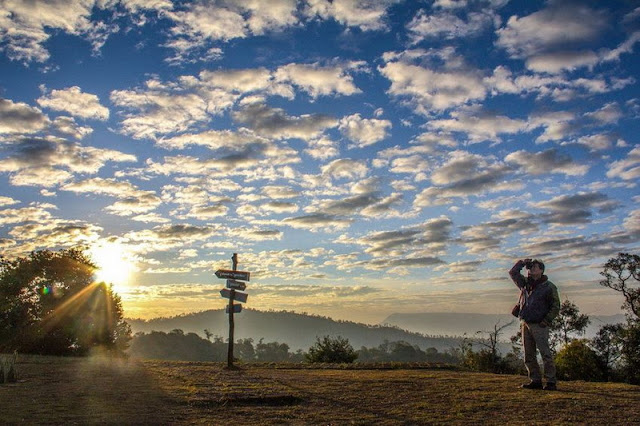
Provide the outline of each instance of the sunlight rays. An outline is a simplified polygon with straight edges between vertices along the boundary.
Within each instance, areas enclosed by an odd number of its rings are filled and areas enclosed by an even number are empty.
[[[101,242],[92,246],[89,250],[90,259],[97,265],[96,276],[96,282],[105,282],[113,285],[115,289],[121,289],[127,286],[130,282],[131,276],[136,270],[132,254],[129,249],[117,242]]]

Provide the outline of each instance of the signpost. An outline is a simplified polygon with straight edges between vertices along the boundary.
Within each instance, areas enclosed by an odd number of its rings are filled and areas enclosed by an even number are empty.
[[[233,304],[233,312],[236,313],[240,313],[242,310],[242,305],[238,304]],[[230,309],[228,305],[227,305],[225,310],[228,315],[230,313]]]
[[[243,292],[246,288],[246,283],[237,280],[241,280],[250,281],[250,272],[237,270],[238,256],[235,252],[232,257],[232,270],[220,269],[215,272],[216,277],[223,279],[227,279],[226,288],[221,289],[220,293],[223,298],[228,298],[229,302],[225,312],[229,315],[229,340],[228,347],[227,368],[233,368],[234,321],[234,313],[240,313],[242,310],[242,305],[233,303],[237,301],[242,303],[246,303],[248,297],[247,293]]]
[[[246,283],[239,281],[232,280],[228,279],[226,282],[226,287],[230,289],[233,289],[243,291],[246,289]]]
[[[231,270],[220,269],[215,272],[216,277],[220,278],[236,280],[236,279],[241,280],[250,281],[250,272],[245,271],[241,271]]]
[[[225,288],[220,290],[220,293],[223,298],[233,299],[240,302],[245,303],[246,303],[248,296],[248,294],[243,292],[237,291],[233,289],[229,289]]]

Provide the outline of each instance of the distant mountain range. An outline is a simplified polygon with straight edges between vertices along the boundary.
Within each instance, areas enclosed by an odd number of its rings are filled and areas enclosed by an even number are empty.
[[[450,337],[432,337],[401,329],[395,326],[369,325],[352,322],[338,321],[329,318],[284,311],[277,312],[243,309],[242,313],[235,315],[234,339],[252,338],[256,342],[263,338],[265,342],[287,343],[293,353],[301,348],[305,352],[316,342],[316,338],[321,338],[328,335],[333,337],[340,336],[347,339],[356,350],[364,346],[368,348],[377,347],[386,340],[390,342],[403,341],[419,346],[422,350],[434,348],[441,352],[460,345],[460,338]],[[206,329],[213,334],[227,339],[229,330],[228,317],[223,310],[209,310],[167,318],[160,318],[148,320],[127,319],[134,333],[157,331],[169,332],[175,329],[182,329],[185,333],[192,332],[204,337]]]
[[[396,313],[387,317],[381,324],[396,326],[408,331],[437,336],[441,335],[450,336],[461,336],[466,333],[469,337],[474,336],[478,332],[488,333],[493,331],[496,324],[502,325],[511,324],[502,331],[501,340],[506,340],[517,333],[520,324],[511,314],[500,314],[454,313]],[[587,329],[584,337],[593,338],[602,325],[626,322],[623,314],[608,316],[590,316],[591,321]]]
[[[316,342],[316,338],[326,336],[340,336],[349,340],[354,349],[377,347],[386,340],[390,342],[405,341],[422,349],[435,348],[440,352],[459,346],[463,336],[474,337],[485,337],[494,330],[494,326],[510,325],[503,330],[499,340],[506,342],[518,331],[518,321],[508,313],[504,315],[452,313],[399,313],[390,315],[380,325],[369,325],[346,321],[337,321],[330,318],[284,311],[262,311],[246,309],[235,316],[235,339],[251,338],[256,342],[263,338],[265,342],[287,343],[293,353],[301,348],[305,352]],[[167,318],[158,318],[149,320],[127,319],[134,333],[157,331],[169,332],[175,329],[180,329],[187,333],[192,332],[204,337],[204,329],[227,340],[229,327],[227,314],[222,310],[208,310]],[[624,314],[609,316],[593,316],[585,337],[592,338],[603,324],[624,322]],[[508,345],[506,344],[500,349],[508,351]]]

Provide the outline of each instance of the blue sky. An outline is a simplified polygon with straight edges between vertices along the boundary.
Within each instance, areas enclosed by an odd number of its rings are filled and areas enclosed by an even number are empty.
[[[128,316],[145,318],[224,307],[214,270],[231,267],[231,253],[239,253],[240,268],[252,272],[247,308],[295,310],[374,324],[393,312],[508,312],[517,294],[506,273],[517,258],[541,257],[560,292],[589,314],[618,314],[622,298],[598,285],[600,266],[619,251],[638,252],[640,232],[638,181],[640,175],[638,53],[640,49],[640,9],[635,2],[463,0],[409,1],[242,0],[185,2],[126,0],[39,1],[1,0],[0,13],[0,246],[4,256],[21,256],[35,249],[86,246],[102,269],[100,277],[116,285]]]

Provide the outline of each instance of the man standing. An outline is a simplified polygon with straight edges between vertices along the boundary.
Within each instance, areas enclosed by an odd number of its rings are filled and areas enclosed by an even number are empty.
[[[541,372],[536,356],[536,349],[540,352],[544,366],[545,390],[556,390],[556,370],[549,342],[549,327],[554,318],[558,315],[560,308],[560,301],[556,286],[544,274],[545,264],[537,259],[524,259],[516,262],[509,273],[513,281],[521,291],[519,319],[521,319],[521,329],[524,352],[525,364],[529,376],[530,382],[521,386],[526,389],[543,389]],[[520,271],[525,266],[528,270],[528,277],[524,277]]]

